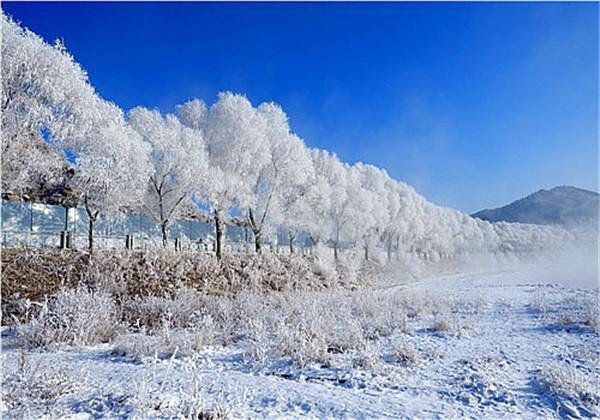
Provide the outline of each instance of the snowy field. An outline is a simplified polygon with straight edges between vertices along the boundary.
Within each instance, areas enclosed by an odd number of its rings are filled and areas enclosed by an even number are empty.
[[[395,296],[402,301],[406,322],[400,327],[365,340],[363,348],[328,350],[332,357],[326,361],[299,363],[292,357],[283,356],[268,344],[256,345],[257,340],[247,339],[226,345],[200,346],[196,351],[163,357],[141,356],[134,358],[125,351],[120,355],[113,343],[88,347],[60,347],[53,350],[23,352],[11,342],[12,331],[3,329],[3,417],[66,416],[72,418],[170,417],[203,415],[241,417],[455,418],[460,417],[485,418],[600,417],[599,400],[600,354],[597,307],[598,292],[595,275],[589,273],[570,276],[550,268],[528,268],[436,277],[384,289],[363,289],[356,293],[377,296]],[[254,337],[260,336],[261,325],[257,325]]]

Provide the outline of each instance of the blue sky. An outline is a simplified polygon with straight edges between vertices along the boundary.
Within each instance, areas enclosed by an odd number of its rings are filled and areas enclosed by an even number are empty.
[[[140,104],[172,113],[175,105],[197,96],[211,104],[222,89],[245,93],[254,104],[268,100],[279,102],[288,114],[293,129],[311,146],[332,150],[347,162],[363,161],[383,167],[395,178],[410,184],[431,201],[468,212],[505,204],[538,189],[567,184],[598,191],[598,4],[590,3],[366,3],[239,4],[229,3],[93,3],[2,3],[3,10],[49,41],[59,37],[88,72],[91,80],[102,96],[127,109]]]

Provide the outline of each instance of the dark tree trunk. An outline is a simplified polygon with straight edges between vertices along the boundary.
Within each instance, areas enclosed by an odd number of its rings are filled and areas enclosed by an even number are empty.
[[[215,253],[217,258],[220,259],[222,258],[223,235],[223,224],[219,212],[215,210],[214,214],[215,226],[215,235],[216,239],[215,246]]]
[[[334,245],[334,258],[337,262],[338,258],[338,245],[336,242]]]
[[[289,238],[289,246],[290,254],[293,254],[294,252],[293,242],[294,240],[294,236],[291,231],[288,232]]]
[[[69,207],[67,206],[65,206],[65,216],[64,231],[68,231],[68,225],[69,211]]]
[[[93,233],[94,221],[90,216],[88,219],[88,249],[91,251],[89,252],[93,251],[93,243],[94,245]]]
[[[99,211],[91,211],[89,207],[88,206],[87,200],[86,198],[85,205],[86,210],[88,217],[88,248],[91,253],[93,250],[94,241],[93,234],[94,224],[97,219],[97,217],[99,213]]]
[[[255,251],[257,254],[261,252],[262,245],[261,242],[261,233],[262,221],[260,224],[255,220],[253,212],[251,208],[249,208],[248,215],[248,220],[252,231],[254,236],[255,247]]]
[[[163,247],[167,247],[168,243],[167,221],[163,221],[161,224],[161,229],[162,237]]]
[[[88,249],[91,251],[89,252],[93,251],[94,245],[94,235],[93,237],[94,227],[95,221],[97,220],[98,212],[93,213],[88,210]]]
[[[254,235],[255,247],[255,251],[257,254],[261,253],[262,248],[261,239],[261,232],[259,231],[253,231]]]
[[[369,261],[369,259],[368,246],[364,246],[364,250],[365,260],[368,261]]]

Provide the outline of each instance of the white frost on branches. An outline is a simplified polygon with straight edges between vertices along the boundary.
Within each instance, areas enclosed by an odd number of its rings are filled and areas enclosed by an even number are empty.
[[[525,255],[564,248],[574,241],[574,233],[557,227],[503,223],[489,223],[428,202],[411,187],[393,179],[382,169],[362,163],[346,164],[328,151],[307,148],[301,138],[292,132],[287,116],[279,105],[269,102],[256,107],[243,95],[224,91],[210,107],[198,98],[177,106],[174,114],[161,115],[159,111],[136,107],[125,117],[117,106],[100,98],[90,84],[85,72],[60,43],[50,46],[37,36],[2,14],[2,89],[1,100],[3,192],[26,191],[33,185],[59,177],[65,166],[73,166],[75,174],[70,181],[80,194],[90,219],[90,248],[93,241],[93,223],[100,213],[141,209],[160,225],[166,243],[169,225],[191,206],[208,213],[215,224],[217,256],[223,253],[224,223],[234,216],[254,233],[256,251],[279,230],[286,233],[291,253],[300,234],[306,234],[314,244],[331,246],[334,256],[351,248],[361,252],[368,259],[385,251],[388,259],[410,257],[433,260],[467,257],[477,254]],[[73,156],[68,163],[65,155]]]

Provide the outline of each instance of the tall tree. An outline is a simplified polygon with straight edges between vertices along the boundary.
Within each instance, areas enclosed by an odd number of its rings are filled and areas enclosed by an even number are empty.
[[[163,118],[159,111],[136,107],[129,112],[128,117],[130,123],[150,149],[151,163],[148,182],[142,207],[145,211],[160,227],[164,247],[168,240],[168,228],[170,223],[181,215],[186,202],[192,202],[194,193],[198,191],[197,184],[205,185],[208,171],[206,149],[201,131],[184,126],[175,116],[170,114]]]
[[[298,187],[306,183],[313,169],[309,154],[302,140],[296,135],[290,132],[287,116],[276,103],[263,103],[258,107],[257,112],[264,122],[264,131],[262,135],[268,148],[266,152],[268,158],[261,160],[263,166],[258,168],[258,175],[251,186],[246,216],[250,227],[254,235],[256,253],[261,251],[262,240],[266,229],[272,232],[276,225],[277,213],[281,213],[283,203],[288,199],[287,195],[297,192]]]
[[[195,119],[187,120],[186,124],[197,124],[204,127],[211,176],[209,186],[205,189],[204,194],[215,224],[216,242],[216,256],[221,259],[224,243],[224,225],[232,208],[242,209],[247,208],[251,194],[251,186],[255,185],[261,169],[270,159],[269,148],[264,135],[264,121],[257,113],[245,96],[228,92],[219,93],[218,100],[210,107],[203,125]],[[196,101],[183,105],[187,108],[197,108]],[[187,115],[194,113],[200,115],[199,113],[180,108],[180,116],[185,110]]]
[[[115,104],[99,101],[96,111],[103,115],[102,122],[93,126],[92,130],[84,137],[80,137],[79,141],[71,151],[75,162],[75,175],[71,182],[81,194],[88,219],[88,246],[91,251],[94,247],[94,226],[100,214],[121,211],[128,211],[142,200],[149,173],[149,147],[141,141],[140,136],[126,124],[122,111]]]
[[[44,42],[39,36],[24,28],[2,13],[0,17],[2,35],[1,52],[2,76],[1,80],[0,105],[2,156],[2,191],[24,192],[34,184],[56,177],[61,172],[63,151],[69,149],[96,124],[102,119],[103,115],[95,113],[97,96],[87,77],[86,73],[67,51],[63,44],[58,41],[52,46]],[[47,147],[54,149],[59,154],[47,153]]]

